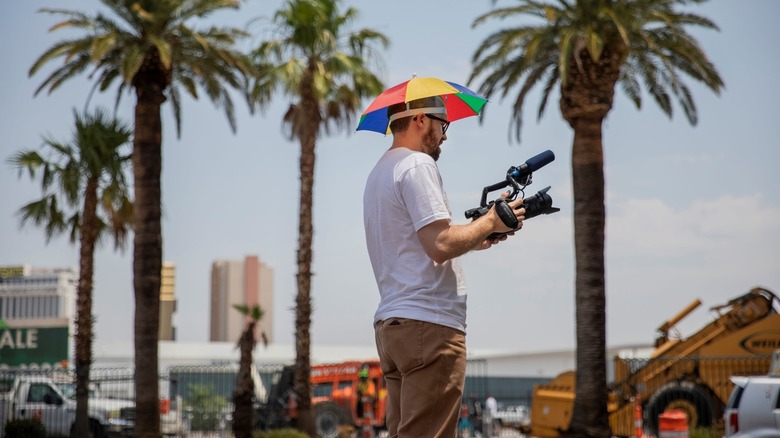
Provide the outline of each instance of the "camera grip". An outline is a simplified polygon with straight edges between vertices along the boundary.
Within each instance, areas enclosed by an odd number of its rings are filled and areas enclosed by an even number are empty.
[[[512,209],[508,204],[506,200],[502,198],[498,198],[495,202],[496,213],[505,225],[513,230],[517,228],[519,222]]]

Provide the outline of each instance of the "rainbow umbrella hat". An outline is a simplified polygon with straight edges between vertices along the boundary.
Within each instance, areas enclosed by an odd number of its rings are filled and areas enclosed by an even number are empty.
[[[386,135],[390,134],[387,108],[394,104],[403,103],[422,98],[434,96],[440,96],[444,99],[447,112],[447,117],[450,122],[479,114],[488,100],[461,85],[436,78],[423,78],[415,77],[383,92],[371,103],[361,116],[357,129],[378,132]]]

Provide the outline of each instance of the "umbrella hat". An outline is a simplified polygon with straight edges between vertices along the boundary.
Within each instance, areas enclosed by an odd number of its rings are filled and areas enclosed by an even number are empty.
[[[488,100],[463,86],[436,78],[421,78],[415,77],[383,92],[371,103],[361,116],[357,129],[378,132],[384,134],[389,134],[389,121],[387,113],[387,108],[392,105],[432,96],[440,96],[444,100],[447,111],[447,119],[451,122],[467,117],[478,115]]]

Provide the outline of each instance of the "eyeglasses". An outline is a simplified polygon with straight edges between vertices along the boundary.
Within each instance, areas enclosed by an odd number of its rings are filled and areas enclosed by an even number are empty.
[[[442,134],[443,136],[446,132],[450,124],[450,122],[446,120],[430,114],[424,114],[429,118],[438,121],[443,124],[442,125]]]

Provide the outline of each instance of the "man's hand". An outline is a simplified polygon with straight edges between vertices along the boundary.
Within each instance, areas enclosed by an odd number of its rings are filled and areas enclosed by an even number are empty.
[[[474,250],[483,250],[488,249],[494,245],[504,241],[510,236],[514,235],[513,231],[493,239],[487,239],[480,243]]]
[[[523,201],[522,197],[505,203],[510,208],[506,210],[511,212],[517,220],[517,224],[514,229],[507,225],[500,216],[495,206],[489,210],[486,216],[490,216],[490,219],[493,223],[495,233],[505,233],[496,238],[487,238],[472,249],[477,250],[482,250],[487,249],[515,234],[515,231],[521,229],[523,224],[525,209],[522,207]],[[499,196],[503,199],[507,198],[511,192],[506,191]]]
[[[515,231],[521,228],[524,220],[525,208],[522,207],[523,199],[519,197],[511,201],[506,202],[505,205],[510,208],[504,208],[502,211],[511,213],[509,218],[501,218],[497,209],[499,204],[494,202],[494,206],[486,214],[490,216],[494,223],[494,232],[499,233],[504,233],[508,231]],[[513,228],[506,222],[513,222],[511,216],[512,214],[517,221],[517,225]],[[501,194],[500,198],[505,199],[509,196],[510,192],[508,191]]]

